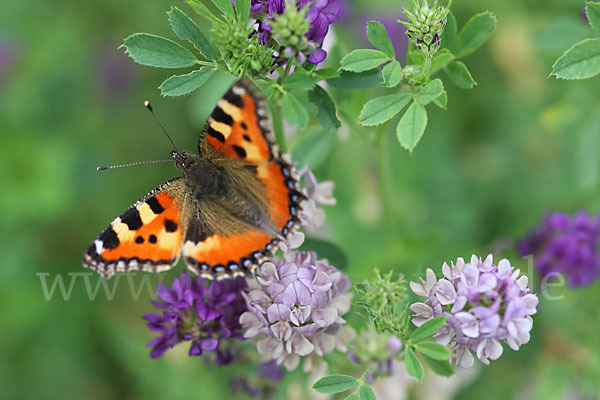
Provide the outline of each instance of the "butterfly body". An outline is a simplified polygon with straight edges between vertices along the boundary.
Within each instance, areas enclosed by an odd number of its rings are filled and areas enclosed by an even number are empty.
[[[283,159],[270,136],[268,119],[264,110],[264,100],[249,82],[241,81],[228,91],[212,113],[199,139],[199,154],[172,151],[175,165],[184,175],[164,183],[137,202],[112,222],[92,243],[84,255],[83,264],[108,278],[116,272],[135,270],[158,272],[171,268],[182,255],[188,268],[202,276],[218,279],[245,274],[250,271],[294,231],[298,221],[297,215],[303,196],[299,190],[293,167]]]

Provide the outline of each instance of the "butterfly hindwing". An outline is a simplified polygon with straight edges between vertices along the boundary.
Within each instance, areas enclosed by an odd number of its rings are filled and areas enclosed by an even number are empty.
[[[133,205],[118,217],[90,244],[83,258],[83,266],[95,270],[105,278],[109,278],[116,272],[125,272],[133,270],[140,270],[152,272],[158,272],[170,269],[177,261],[179,257],[184,228],[180,200],[184,186],[182,178],[176,178],[161,185]]]
[[[265,205],[270,224],[274,227],[272,232],[249,228],[240,222],[238,231],[226,234],[219,232],[213,232],[209,235],[199,235],[202,239],[185,240],[182,252],[188,267],[205,276],[215,275],[219,277],[251,270],[263,257],[272,253],[280,241],[288,236],[296,227],[298,220],[299,204],[304,198],[300,190],[293,166],[282,157],[271,134],[271,121],[265,110],[266,102],[263,96],[253,84],[246,80],[242,80],[234,85],[218,103],[209,118],[199,142],[199,152],[203,154],[203,148],[207,144],[219,153],[242,161],[254,167],[254,173],[256,184],[264,194],[267,200]]]

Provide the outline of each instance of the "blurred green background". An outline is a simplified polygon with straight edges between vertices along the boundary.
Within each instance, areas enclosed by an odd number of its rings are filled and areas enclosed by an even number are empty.
[[[4,3],[0,15],[0,180],[2,184],[0,238],[2,265],[0,272],[0,398],[12,399],[215,399],[229,396],[229,380],[240,367],[214,368],[186,355],[186,345],[152,361],[144,344],[153,337],[140,316],[152,310],[145,289],[139,299],[132,299],[129,282],[137,288],[144,282],[141,274],[121,279],[110,302],[101,288],[95,300],[89,300],[83,275],[76,276],[69,300],[65,301],[57,290],[47,302],[40,282],[45,278],[49,285],[60,275],[69,289],[70,273],[88,272],[79,265],[84,248],[114,217],[156,185],[178,174],[170,163],[96,172],[96,165],[168,158],[170,145],[141,103],[148,98],[180,148],[194,149],[204,120],[229,81],[219,76],[190,97],[163,99],[156,88],[169,72],[136,65],[118,47],[131,32],[147,32],[172,37],[165,13],[173,4],[192,14],[183,2],[107,1],[25,1]],[[357,127],[359,108],[374,92],[331,90],[346,121],[337,136],[308,129],[291,139],[296,160],[309,163],[320,180],[335,180],[338,205],[327,209],[328,221],[322,233],[345,249],[349,262],[345,271],[355,283],[369,277],[373,267],[398,270],[414,281],[428,266],[438,270],[443,261],[493,252],[496,258],[508,257],[525,271],[528,264],[514,253],[513,244],[548,210],[599,212],[600,78],[583,81],[559,81],[547,78],[554,60],[574,42],[593,35],[583,16],[583,0],[459,0],[452,6],[460,28],[473,13],[489,9],[498,16],[498,29],[488,44],[465,60],[479,86],[464,92],[447,83],[449,102],[447,112],[431,107],[428,129],[412,157],[397,143],[393,123],[376,130]],[[454,394],[456,398],[598,399],[600,370],[600,296],[597,283],[584,289],[551,288],[551,295],[564,297],[557,302],[542,298],[531,341],[517,353],[507,348],[501,359],[477,371],[474,380]],[[364,29],[366,19],[399,16],[405,3],[394,0],[354,0],[336,30],[337,43],[326,63],[333,67],[348,50],[365,46]],[[285,380],[283,386],[299,378],[281,397],[301,398],[306,391],[296,387],[305,377],[299,373]],[[451,396],[444,380],[423,384],[440,386],[443,399]],[[411,387],[410,396],[423,399],[422,390]],[[100,278],[86,275],[92,290]],[[360,330],[361,319],[352,320]]]

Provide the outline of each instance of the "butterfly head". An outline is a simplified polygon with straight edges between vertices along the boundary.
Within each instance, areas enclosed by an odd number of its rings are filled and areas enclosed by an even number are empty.
[[[174,150],[170,152],[175,161],[177,168],[182,171],[186,183],[191,190],[196,198],[200,200],[208,195],[215,195],[224,194],[226,191],[227,174],[224,168],[216,164],[209,159],[187,151],[179,152]]]

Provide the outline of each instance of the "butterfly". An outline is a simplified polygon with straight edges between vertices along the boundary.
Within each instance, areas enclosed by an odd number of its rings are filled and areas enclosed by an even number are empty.
[[[219,279],[244,275],[251,272],[266,257],[273,253],[298,227],[300,204],[305,198],[299,188],[299,182],[293,166],[280,152],[271,134],[271,121],[265,110],[266,100],[249,80],[241,80],[230,88],[211,113],[199,137],[198,153],[171,151],[176,167],[184,174],[160,185],[130,207],[105,228],[87,248],[82,261],[84,267],[94,270],[107,279],[116,273],[139,270],[153,272],[168,271],[182,258],[189,269],[202,277]]]

